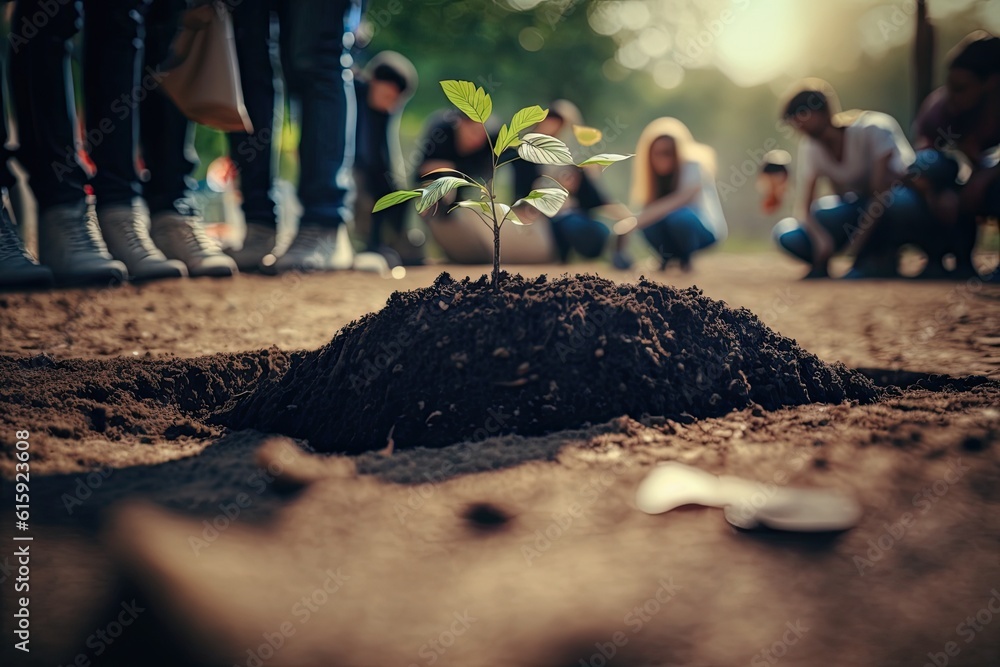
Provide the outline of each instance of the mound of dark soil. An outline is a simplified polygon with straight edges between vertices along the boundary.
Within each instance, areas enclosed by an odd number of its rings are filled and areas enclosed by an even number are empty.
[[[502,293],[493,294],[488,279],[456,282],[443,273],[431,287],[392,295],[384,309],[348,325],[324,348],[292,358],[285,373],[260,385],[215,418],[220,423],[307,438],[316,450],[354,452],[382,448],[392,441],[396,447],[435,447],[507,433],[535,435],[621,416],[709,417],[757,404],[769,409],[812,402],[874,401],[882,392],[867,378],[839,364],[828,364],[768,328],[747,309],[734,310],[693,288],[681,290],[643,280],[635,285],[622,285],[594,276],[561,277],[553,280],[505,276]]]

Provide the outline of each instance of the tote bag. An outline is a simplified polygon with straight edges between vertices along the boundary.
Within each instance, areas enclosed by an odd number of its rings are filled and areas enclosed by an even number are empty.
[[[241,131],[252,132],[253,128],[244,103],[231,16],[227,7],[221,2],[212,2],[188,10],[183,14],[180,30],[172,45],[172,55],[165,65],[161,85],[166,93],[189,119],[204,125],[228,132]]]

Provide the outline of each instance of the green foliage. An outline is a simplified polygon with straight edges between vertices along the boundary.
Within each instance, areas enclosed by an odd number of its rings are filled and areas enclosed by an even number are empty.
[[[488,120],[492,113],[492,101],[490,95],[486,93],[482,87],[476,87],[473,83],[465,81],[446,80],[439,83],[449,100],[460,110],[474,121],[485,124]]]
[[[568,197],[567,192],[561,188],[542,188],[533,190],[526,196],[518,200],[514,205],[515,207],[521,204],[527,204],[535,208],[545,215],[551,217],[556,216]]]
[[[568,165],[573,164],[573,158],[566,144],[558,139],[547,135],[535,133],[529,133],[523,137],[517,150],[520,157],[527,161],[539,164],[560,165]]]
[[[397,191],[381,197],[375,204],[372,212],[376,213],[390,207],[408,200],[422,196],[422,191],[414,191],[406,190],[404,191]]]
[[[419,197],[416,207],[419,214],[428,211],[454,190],[464,187],[477,188],[481,194],[480,199],[458,201],[449,209],[461,208],[472,210],[494,233],[494,249],[493,288],[499,291],[500,255],[500,230],[506,221],[519,225],[526,224],[513,209],[521,205],[530,205],[548,217],[557,215],[570,194],[561,187],[535,189],[512,205],[498,201],[493,186],[500,163],[500,155],[508,148],[517,146],[518,157],[508,161],[520,159],[539,164],[558,165],[575,165],[574,160],[566,144],[556,138],[540,133],[527,133],[522,138],[521,133],[536,125],[547,117],[549,111],[537,105],[523,108],[514,115],[509,124],[503,125],[493,148],[492,178],[486,183],[477,182],[467,175],[450,168],[437,169],[423,176],[439,176],[424,188],[394,192],[384,196],[376,202],[373,213]],[[440,81],[443,92],[455,106],[487,131],[486,124],[492,113],[493,103],[490,95],[471,82],[458,80]],[[597,164],[606,166],[618,161],[628,159],[631,155],[601,154],[583,161],[578,166]]]

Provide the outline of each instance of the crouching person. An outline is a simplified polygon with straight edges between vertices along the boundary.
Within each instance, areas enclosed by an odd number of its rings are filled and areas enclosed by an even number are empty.
[[[856,260],[846,278],[895,277],[898,248],[913,237],[908,227],[931,214],[926,203],[917,191],[907,185],[907,170],[914,161],[914,153],[897,122],[891,116],[875,111],[854,111],[840,114],[836,96],[829,84],[815,79],[808,81],[790,97],[783,110],[783,119],[801,134],[798,163],[800,185],[797,217],[781,220],[774,229],[774,237],[780,248],[811,266],[806,278],[828,277],[828,263],[832,256],[841,251],[855,254]],[[825,180],[836,194],[817,198],[818,185]]]

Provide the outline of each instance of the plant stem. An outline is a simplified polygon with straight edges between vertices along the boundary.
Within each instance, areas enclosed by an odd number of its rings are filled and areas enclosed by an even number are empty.
[[[493,288],[496,293],[500,291],[499,283],[500,271],[500,226],[494,222],[494,255],[493,262],[494,266],[493,271]]]

